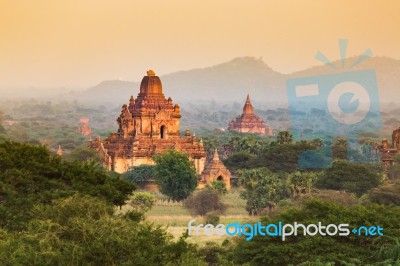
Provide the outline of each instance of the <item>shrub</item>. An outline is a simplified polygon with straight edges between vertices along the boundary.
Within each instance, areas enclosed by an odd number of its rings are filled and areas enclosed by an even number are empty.
[[[219,180],[216,180],[211,182],[211,186],[210,187],[215,190],[220,194],[226,194],[228,192],[226,186],[226,185],[223,181]]]
[[[207,214],[206,213],[205,220],[205,224],[211,224],[215,226],[218,224],[219,224],[220,218],[219,212],[214,211],[216,212],[211,212]]]
[[[146,212],[150,210],[154,205],[156,202],[156,197],[151,194],[147,192],[143,192],[139,191],[141,192],[136,192],[131,196],[130,200],[130,204],[136,212],[137,211]]]
[[[217,211],[224,212],[226,209],[226,205],[222,203],[218,192],[213,189],[209,188],[205,188],[205,189],[197,191],[187,198],[183,203],[185,208],[187,208],[192,214],[197,215],[204,216],[207,212]]]

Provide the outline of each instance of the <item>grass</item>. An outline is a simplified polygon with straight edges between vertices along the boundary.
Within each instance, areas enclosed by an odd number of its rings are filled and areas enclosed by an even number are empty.
[[[198,216],[192,216],[183,206],[181,202],[168,202],[162,194],[152,192],[157,198],[157,203],[146,215],[147,220],[152,222],[157,225],[160,225],[166,228],[168,232],[172,234],[174,238],[178,238],[188,230],[188,222],[193,219],[196,219],[195,225],[196,224],[204,223],[204,217]],[[240,198],[240,191],[237,189],[232,189],[227,194],[222,196],[222,200],[227,206],[226,212],[220,216],[220,223],[224,225],[235,222],[244,223],[254,221],[254,218],[250,217],[245,209],[246,201]],[[230,236],[220,236],[216,235],[212,236],[206,236],[202,234],[198,236],[193,235],[188,238],[188,242],[204,245],[208,242],[215,242],[220,243]],[[122,206],[122,212],[126,211],[130,209],[129,205]]]

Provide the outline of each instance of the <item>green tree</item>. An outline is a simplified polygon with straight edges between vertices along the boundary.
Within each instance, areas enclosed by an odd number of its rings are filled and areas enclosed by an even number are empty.
[[[258,154],[263,146],[263,143],[256,135],[252,134],[250,135],[246,135],[239,140],[236,145],[237,145],[236,150],[243,152],[246,152],[252,154]]]
[[[279,131],[277,135],[277,143],[282,144],[288,144],[292,143],[293,139],[293,138],[292,134],[288,131]]]
[[[32,218],[31,210],[35,204],[44,203],[49,203],[53,200],[60,198],[66,197],[78,192],[85,195],[95,196],[103,199],[110,203],[117,205],[123,205],[125,201],[132,192],[134,186],[128,182],[121,176],[117,174],[109,174],[102,168],[93,163],[81,163],[76,161],[70,162],[51,154],[44,146],[32,145],[14,142],[4,142],[0,144],[0,196],[0,225],[6,228],[14,230],[24,228]]]
[[[72,151],[66,158],[83,162],[88,161],[92,161],[100,163],[102,163],[102,159],[99,153],[95,150],[88,148],[76,148],[72,150]]]
[[[400,237],[392,237],[384,236],[377,239],[377,242],[382,242],[382,243],[379,250],[376,254],[381,261],[380,263],[377,263],[377,265],[400,265]]]
[[[232,172],[234,172],[239,169],[247,169],[251,167],[251,163],[249,163],[257,157],[255,155],[245,152],[238,152],[233,154],[223,161],[225,166]]]
[[[123,174],[127,180],[141,187],[143,187],[149,179],[156,177],[155,176],[156,165],[141,165],[139,166],[135,166],[131,168],[126,172]]]
[[[286,197],[287,193],[285,187],[285,183],[277,174],[273,173],[266,168],[256,168],[258,169],[245,170],[241,170],[237,171],[239,178],[239,183],[243,186],[244,190],[241,194],[241,197],[247,201],[246,205],[246,209],[250,215],[256,215],[261,212],[265,210],[267,207],[271,210],[276,204],[280,200]]]
[[[290,188],[291,192],[294,197],[297,197],[302,194],[310,194],[313,187],[319,176],[317,173],[311,172],[303,172],[297,171],[288,175],[288,184]]]
[[[338,190],[343,190],[354,193],[359,197],[367,192],[371,189],[375,187],[379,186],[382,180],[382,173],[379,168],[374,167],[374,165],[366,165],[347,162],[348,161],[339,160],[333,162],[332,168],[326,169],[321,177],[316,184],[318,188]]]
[[[348,151],[347,148],[347,140],[348,139],[339,137],[335,139],[332,145],[332,157],[333,159],[342,160],[347,160]]]
[[[166,195],[171,199],[175,201],[180,201],[188,197],[196,188],[198,183],[194,164],[186,154],[170,149],[163,153],[154,156],[154,161],[156,162],[155,177],[156,182],[159,187],[161,192]]]
[[[266,149],[258,156],[254,159],[248,162],[246,166],[249,168],[266,167],[274,172],[283,172],[290,173],[299,170],[298,160],[300,155],[305,151],[310,150],[314,150],[316,147],[306,142],[296,142],[298,143],[286,144],[272,145]],[[323,157],[317,158],[315,159],[319,160],[327,160]]]
[[[142,212],[146,212],[150,210],[154,205],[156,202],[156,197],[150,193],[141,191],[137,191],[131,196],[130,200],[130,204],[136,212],[137,211]]]
[[[172,237],[163,229],[147,222],[134,222],[121,216],[115,215],[113,206],[100,198],[80,195],[76,194],[72,197],[56,200],[51,204],[40,204],[35,206],[32,211],[35,217],[24,232],[15,233],[0,230],[0,265],[169,265],[186,265],[187,257],[191,257],[195,265],[199,265],[201,260],[193,246],[185,242],[183,238],[177,241],[173,241]]]
[[[226,187],[226,183],[220,180],[214,180],[216,181],[212,181],[210,187],[215,190],[220,194],[223,195],[227,193],[228,191]]]
[[[232,248],[228,255],[232,256],[235,265],[300,265],[325,265],[329,262],[333,262],[337,265],[366,265],[378,263],[389,258],[397,259],[398,257],[387,254],[382,258],[377,255],[384,243],[390,244],[385,250],[392,251],[397,246],[387,239],[382,239],[380,243],[376,243],[376,237],[359,236],[351,233],[347,236],[326,236],[316,235],[312,237],[303,236],[301,232],[296,236],[291,236],[282,241],[281,237],[256,236],[250,241],[246,241],[244,237],[239,238],[236,246]],[[303,202],[301,206],[289,209],[271,218],[267,217],[261,218],[263,225],[274,223],[292,224],[296,222],[305,225],[321,223],[323,225],[348,223],[350,230],[362,226],[380,225],[384,230],[384,235],[393,238],[399,238],[398,222],[400,218],[400,207],[392,207],[376,205],[369,205],[365,206],[355,205],[345,206],[320,200],[309,200]]]
[[[380,186],[378,188],[374,188],[369,191],[368,195],[368,199],[372,202],[380,204],[389,205],[393,205],[400,206],[400,182],[396,182],[398,183],[391,183]]]

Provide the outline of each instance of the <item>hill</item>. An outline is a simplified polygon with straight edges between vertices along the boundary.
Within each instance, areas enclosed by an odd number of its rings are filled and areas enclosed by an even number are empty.
[[[316,66],[290,74],[284,75],[272,69],[261,58],[247,57],[240,57],[228,62],[209,67],[176,72],[167,75],[161,76],[164,92],[167,97],[172,97],[175,102],[189,101],[214,100],[227,102],[238,101],[242,102],[247,93],[259,101],[268,102],[275,101],[286,102],[285,82],[289,78],[311,76],[366,69],[376,69],[381,102],[390,102],[398,100],[397,90],[400,86],[400,60],[383,57],[372,57],[352,69],[348,68],[358,57],[348,58],[344,69],[334,69],[325,65]],[[138,82],[121,81],[117,80],[105,81],[93,87],[82,93],[80,99],[89,99],[104,102],[122,103],[127,101],[130,95],[136,96],[139,90],[141,76]],[[334,61],[334,65],[341,66],[341,61]]]

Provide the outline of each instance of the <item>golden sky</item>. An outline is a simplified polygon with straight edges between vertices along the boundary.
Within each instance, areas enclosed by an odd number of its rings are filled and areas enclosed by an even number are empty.
[[[318,64],[314,56],[319,49],[332,59],[339,59],[338,39],[345,38],[349,40],[348,55],[358,55],[370,48],[374,55],[400,59],[400,0],[279,0],[275,1],[261,0],[78,0],[0,0],[0,88],[33,86],[40,87],[62,86],[71,87],[88,87],[107,79],[141,80],[147,69],[152,68],[160,75],[176,71],[218,64],[239,56],[250,56],[261,57],[272,68],[283,73],[288,73]]]

